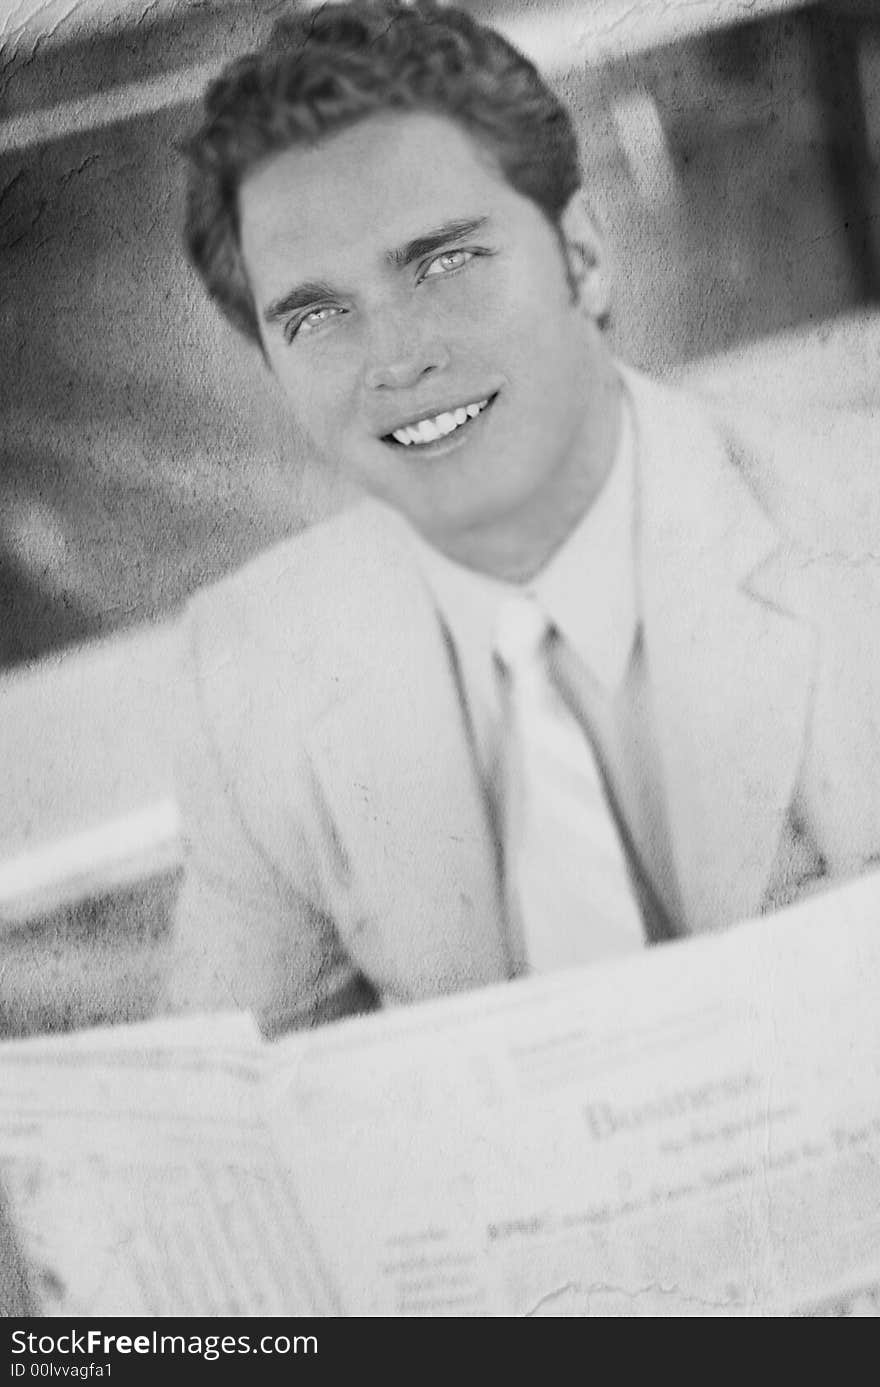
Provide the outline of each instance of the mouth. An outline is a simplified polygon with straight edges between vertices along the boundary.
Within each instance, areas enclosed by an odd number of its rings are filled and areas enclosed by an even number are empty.
[[[421,450],[455,439],[463,438],[470,430],[474,422],[489,410],[497,397],[497,392],[490,396],[469,402],[432,416],[426,416],[404,425],[383,436],[382,441],[390,446]]]

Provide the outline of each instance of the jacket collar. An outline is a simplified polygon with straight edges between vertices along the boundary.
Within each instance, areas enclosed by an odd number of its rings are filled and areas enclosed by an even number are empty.
[[[623,374],[633,402],[638,431],[640,594],[649,682],[663,769],[667,811],[687,926],[696,931],[717,928],[756,912],[774,863],[804,753],[816,655],[815,637],[810,627],[752,584],[781,549],[780,532],[747,486],[736,464],[736,446],[696,401],[627,370]]]

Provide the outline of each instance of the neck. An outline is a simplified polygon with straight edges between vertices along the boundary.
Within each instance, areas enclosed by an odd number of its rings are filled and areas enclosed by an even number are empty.
[[[609,358],[606,371],[594,382],[581,431],[546,487],[520,508],[460,534],[435,537],[432,542],[456,563],[508,582],[523,583],[533,580],[574,531],[595,502],[613,467],[620,439],[623,403],[621,379]]]

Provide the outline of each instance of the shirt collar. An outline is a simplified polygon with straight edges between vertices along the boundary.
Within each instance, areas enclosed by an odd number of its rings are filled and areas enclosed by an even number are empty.
[[[567,540],[525,590],[534,593],[546,613],[583,660],[596,682],[610,694],[620,686],[628,667],[638,631],[636,560],[636,454],[635,431],[628,397],[624,391],[621,432],[611,470],[596,500]],[[491,652],[500,604],[520,588],[455,564],[416,536],[419,560],[458,648]]]
[[[612,467],[600,494],[566,542],[529,586],[545,611],[589,669],[595,680],[610,694],[620,686],[630,661],[638,630],[635,536],[635,432],[628,402],[624,394],[620,438]]]

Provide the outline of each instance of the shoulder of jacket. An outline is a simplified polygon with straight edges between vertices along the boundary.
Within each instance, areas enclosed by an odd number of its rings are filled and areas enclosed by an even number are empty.
[[[335,617],[372,592],[390,595],[414,564],[401,522],[383,507],[366,502],[339,515],[316,524],[258,554],[240,568],[196,592],[186,606],[187,619],[215,639],[245,647],[266,640],[273,645],[279,636],[302,647],[330,628]]]
[[[366,502],[274,546],[231,574],[193,595],[182,618],[194,674],[201,687],[202,697],[218,717],[272,715],[273,707],[288,720],[313,718],[334,694],[340,673],[362,658],[382,659],[382,642],[392,642],[418,601],[426,601],[404,524],[383,506]]]
[[[782,400],[770,404],[766,399],[691,386],[686,381],[659,385],[660,392],[675,394],[679,406],[702,416],[724,440],[731,461],[767,514],[784,534],[807,549],[858,556],[877,552],[880,529],[880,409]]]
[[[739,407],[734,414],[726,407],[726,426],[733,441],[732,455],[754,491],[779,528],[808,549],[858,556],[877,552],[880,529],[880,411],[818,405],[802,408],[798,413]]]

